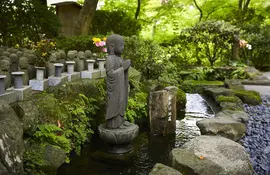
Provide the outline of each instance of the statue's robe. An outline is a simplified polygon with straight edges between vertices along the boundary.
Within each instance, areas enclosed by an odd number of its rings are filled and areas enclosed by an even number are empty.
[[[128,94],[128,70],[124,70],[123,66],[122,68],[123,63],[123,59],[122,58],[115,55],[110,55],[107,57],[106,66],[106,71],[107,99],[106,121],[106,126],[109,128],[116,128],[123,124],[124,120],[125,111],[127,106]]]

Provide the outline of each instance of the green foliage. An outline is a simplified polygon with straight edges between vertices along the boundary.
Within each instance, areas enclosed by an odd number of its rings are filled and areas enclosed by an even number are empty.
[[[91,25],[92,26],[91,31],[90,30],[91,35],[95,35],[99,34],[104,35],[108,35],[108,33],[115,33],[120,35],[127,36],[138,35],[141,29],[141,26],[138,20],[137,20],[132,16],[130,16],[127,12],[119,10],[110,11],[100,10],[99,10],[95,12],[95,14],[94,19]]]
[[[65,132],[64,134],[67,138],[71,140],[73,144],[72,148],[74,148],[77,155],[80,155],[81,151],[81,147],[85,142],[89,140],[90,133],[91,134],[93,134],[93,131],[91,130],[90,119],[87,115],[93,115],[97,112],[94,111],[98,109],[98,107],[97,106],[92,104],[97,101],[96,100],[92,98],[88,98],[84,95],[83,94],[79,94],[79,98],[75,99],[74,101],[70,102],[70,100],[62,102],[62,105],[64,105],[66,109],[71,115],[71,117],[70,117],[64,121]]]
[[[235,71],[231,72],[230,77],[230,79],[245,79],[249,78],[249,74],[246,72],[245,67],[238,67]]]
[[[187,60],[187,56],[195,56],[199,65],[203,62],[202,60],[206,58],[212,67],[217,60],[222,60],[223,62],[228,59],[231,55],[231,44],[233,40],[233,36],[239,32],[239,30],[230,24],[223,21],[208,21],[199,23],[193,27],[183,30],[181,34],[171,42],[176,44],[181,43],[185,48],[187,44],[183,45],[186,42],[193,45],[187,45],[186,49],[180,47],[181,52],[192,52],[192,54],[188,53],[183,54],[179,57],[176,57],[175,61],[182,60]],[[177,56],[174,52],[172,55]]]
[[[172,85],[177,86],[180,82],[181,84],[181,76],[179,75],[179,71],[176,65],[171,62],[167,61],[167,62],[163,64],[165,64],[164,69],[160,75],[158,79],[158,81],[159,81],[165,85],[166,86],[170,86]]]
[[[129,97],[128,101],[128,105],[125,116],[125,119],[131,122],[133,122],[137,119],[146,118],[147,116],[147,94],[143,92],[137,92],[133,97]]]
[[[49,144],[57,146],[64,150],[68,156],[71,150],[75,150],[76,154],[80,155],[82,145],[90,139],[91,134],[93,134],[90,123],[97,111],[99,109],[97,105],[97,99],[101,100],[105,97],[93,98],[73,91],[70,93],[66,92],[71,90],[69,89],[63,92],[57,90],[57,95],[45,93],[33,95],[35,102],[38,106],[40,113],[41,113],[38,126],[30,141],[36,144]],[[39,172],[39,167],[43,165],[43,160],[41,156],[34,157],[37,150],[30,147],[26,151],[24,157],[26,157],[24,162],[28,170],[29,174]],[[104,91],[102,82],[101,84],[96,83],[102,91]],[[32,161],[32,160],[38,159],[40,160]],[[100,94],[96,95],[100,97]],[[69,162],[69,159],[65,160]]]
[[[131,36],[133,37],[125,37],[125,50],[123,54],[123,58],[126,59],[130,59],[132,62],[132,66],[136,69],[141,72],[144,77],[148,79],[154,79],[158,78],[161,72],[163,71],[164,67],[164,61],[166,61],[165,53],[164,52],[160,47],[158,44],[151,40],[145,40],[140,38],[136,36]]]
[[[95,53],[95,52],[97,48],[93,43],[92,38],[96,37],[103,38],[103,36],[97,36],[99,35],[93,36],[89,36],[91,35],[85,36],[81,35],[83,36],[62,37],[59,37],[55,39],[55,40],[57,44],[57,48],[65,50],[65,52],[68,52],[70,50],[75,50],[80,51],[90,50]]]
[[[0,5],[1,10],[0,13],[1,18],[0,21],[1,24],[0,29],[0,45],[11,46],[15,46],[16,44],[23,45],[26,37],[30,40],[35,42],[41,39],[40,35],[44,33],[46,38],[52,38],[59,34],[60,24],[58,17],[55,14],[53,8],[48,8],[47,6],[40,4],[40,0],[31,0],[33,1],[25,0],[16,1],[5,0],[1,0]]]
[[[262,27],[257,33],[247,33],[245,34],[247,39],[252,46],[252,51],[249,51],[251,56],[250,55],[249,58],[246,59],[250,59],[253,65],[257,68],[261,69],[265,66],[269,66],[270,64],[270,25]]]
[[[30,141],[32,142],[28,143],[28,146],[25,152],[24,153],[23,162],[24,160],[24,173],[26,174],[45,175],[45,173],[39,168],[47,165],[47,162],[43,159],[44,155],[44,149],[46,145],[47,144],[36,142]]]
[[[35,56],[34,62],[35,66],[41,67],[45,67],[49,61],[51,53],[51,52],[56,50],[56,43],[54,41],[50,40],[42,40],[36,43],[36,44],[32,46],[32,49],[35,50],[36,58]]]
[[[211,81],[218,80],[222,81],[226,79],[244,79],[249,78],[249,76],[245,69],[247,67],[200,67],[196,69],[189,72],[189,75],[184,78],[186,80],[204,80]]]
[[[63,134],[63,130],[59,127],[55,125],[50,124],[46,124],[44,125],[40,125],[38,126],[38,130],[35,132],[34,137],[39,141],[44,143],[45,142],[61,147],[66,153],[69,153],[71,150],[71,144],[70,140],[66,138]]]

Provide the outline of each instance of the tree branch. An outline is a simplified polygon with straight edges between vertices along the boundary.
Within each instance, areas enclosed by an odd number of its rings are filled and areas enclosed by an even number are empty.
[[[135,15],[135,19],[137,19],[139,15],[140,11],[141,4],[141,0],[137,0],[137,7]]]
[[[200,14],[199,22],[201,22],[203,15],[203,11],[202,10],[198,5],[196,1],[197,0],[193,0],[194,3],[197,9],[199,10]]]

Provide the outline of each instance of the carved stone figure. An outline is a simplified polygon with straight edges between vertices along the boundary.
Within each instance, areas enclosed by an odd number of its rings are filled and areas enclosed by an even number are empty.
[[[21,57],[19,60],[19,71],[24,72],[23,77],[23,83],[24,85],[28,85],[29,81],[28,66],[28,58],[24,57]]]
[[[5,59],[4,59],[0,61],[0,67],[1,71],[0,69],[0,74],[5,75],[6,75],[5,82],[5,87],[6,89],[10,87],[11,85],[11,78],[9,70],[10,72],[10,65],[11,65],[9,60]]]
[[[124,124],[124,117],[127,105],[128,95],[128,70],[131,64],[130,60],[124,60],[120,57],[123,52],[124,48],[124,40],[122,36],[118,35],[112,35],[107,38],[106,44],[108,48],[107,48],[109,55],[106,62],[106,71],[107,79],[106,77],[107,93],[107,100],[106,123],[106,127],[111,128],[117,128]]]

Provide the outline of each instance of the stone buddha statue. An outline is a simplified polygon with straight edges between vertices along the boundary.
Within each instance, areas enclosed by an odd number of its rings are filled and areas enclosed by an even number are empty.
[[[106,39],[107,50],[109,54],[106,61],[106,71],[107,99],[106,122],[106,128],[126,128],[123,126],[127,125],[128,127],[129,123],[125,121],[124,117],[127,106],[128,98],[128,70],[131,64],[131,60],[124,60],[120,57],[123,52],[124,48],[124,39],[122,36],[113,34]]]

